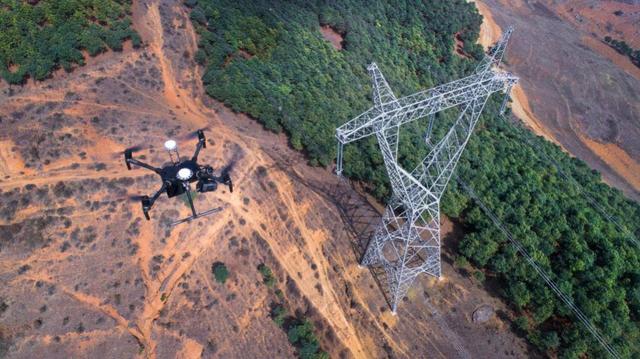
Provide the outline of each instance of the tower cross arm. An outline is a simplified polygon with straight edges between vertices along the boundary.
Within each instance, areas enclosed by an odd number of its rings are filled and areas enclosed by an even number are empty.
[[[499,91],[505,91],[516,83],[518,78],[509,73],[498,72],[489,77],[484,74],[476,74],[461,80],[435,88],[436,91],[427,91],[408,96],[397,100],[399,107],[393,106],[372,107],[357,117],[339,127],[336,132],[336,136],[341,143],[346,144],[375,134],[378,130],[395,126],[400,126],[440,111],[470,102],[479,96],[483,97]]]
[[[376,125],[380,124],[381,114],[380,110],[374,107],[373,107],[337,128],[336,133],[337,139],[343,144],[349,143],[354,141],[371,135],[376,132]]]

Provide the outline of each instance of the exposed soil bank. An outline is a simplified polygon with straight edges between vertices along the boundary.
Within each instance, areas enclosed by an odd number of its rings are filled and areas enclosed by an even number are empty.
[[[325,39],[330,42],[335,49],[339,50],[343,50],[343,36],[329,25],[324,25],[320,27],[320,31]]]

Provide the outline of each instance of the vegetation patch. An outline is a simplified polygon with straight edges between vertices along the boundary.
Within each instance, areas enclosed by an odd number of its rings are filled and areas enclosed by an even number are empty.
[[[15,84],[24,82],[27,77],[42,80],[48,77],[54,69],[61,67],[69,71],[76,65],[84,65],[83,49],[90,55],[94,56],[108,49],[120,52],[124,40],[131,39],[135,48],[141,44],[140,36],[131,28],[130,11],[130,0],[51,0],[29,1],[0,0],[0,76],[10,83]]]
[[[263,283],[270,288],[274,287],[276,283],[276,279],[272,272],[270,268],[263,263],[261,263],[257,268],[258,270],[261,274],[263,278]]]
[[[325,352],[321,350],[319,341],[314,332],[314,327],[313,322],[303,316],[299,317],[295,317],[288,314],[285,304],[272,303],[270,315],[275,324],[287,333],[288,340],[297,350],[298,357],[302,359],[328,359],[329,355]]]
[[[640,49],[634,49],[630,46],[623,40],[617,40],[607,36],[603,39],[605,43],[614,49],[619,53],[626,56],[630,59],[632,63],[638,67],[640,67]]]
[[[222,284],[224,284],[228,278],[229,274],[229,272],[225,264],[221,262],[215,262],[214,264],[213,262],[211,269],[213,274],[216,281]]]
[[[187,194],[187,192],[184,193],[179,196],[187,208],[191,208]],[[198,193],[199,192],[191,190],[193,191],[189,191],[189,193],[191,197],[192,202],[195,202],[197,195],[198,197]]]

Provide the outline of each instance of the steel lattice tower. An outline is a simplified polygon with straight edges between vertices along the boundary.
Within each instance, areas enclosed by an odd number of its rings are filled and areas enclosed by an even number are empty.
[[[367,67],[372,78],[374,106],[337,129],[338,153],[336,173],[340,176],[342,172],[343,145],[375,134],[382,154],[392,189],[391,199],[361,261],[362,265],[373,266],[382,265],[387,275],[392,309],[395,314],[399,302],[404,296],[418,274],[425,273],[439,278],[441,274],[440,241],[440,218],[439,203],[448,182],[490,95],[502,90],[506,95],[501,108],[503,112],[511,89],[518,81],[517,77],[498,69],[513,29],[509,28],[479,65],[471,76],[402,98],[396,98],[375,62]],[[429,122],[425,142],[431,151],[414,170],[408,172],[397,163],[399,131],[401,125],[427,117]],[[431,131],[436,113],[457,106],[461,113],[446,135],[436,144],[432,144]]]

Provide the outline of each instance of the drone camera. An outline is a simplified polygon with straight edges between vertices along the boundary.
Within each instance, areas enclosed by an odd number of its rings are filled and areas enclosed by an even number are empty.
[[[200,179],[196,185],[196,188],[198,192],[212,192],[216,190],[217,188],[217,183],[214,179],[202,178],[204,179]]]

